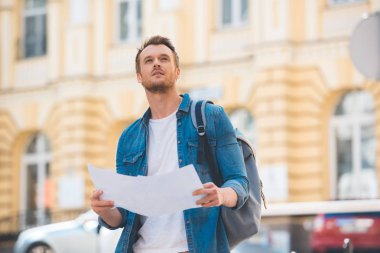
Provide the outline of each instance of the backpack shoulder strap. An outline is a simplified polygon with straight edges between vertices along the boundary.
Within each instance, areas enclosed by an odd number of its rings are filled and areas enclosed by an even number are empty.
[[[220,180],[219,175],[215,166],[214,159],[210,147],[208,143],[206,129],[206,123],[205,108],[207,103],[214,104],[210,101],[204,100],[199,100],[197,101],[193,101],[191,105],[191,116],[193,124],[197,131],[198,135],[198,144],[197,159],[197,163],[202,164],[208,161],[210,164],[210,170],[211,176],[214,182],[218,185],[220,185]]]
[[[206,127],[207,121],[206,123],[205,111],[205,107],[207,103],[213,104],[213,102],[206,100],[193,100],[191,104],[191,117],[193,125],[197,130],[199,136],[200,135],[204,135]]]

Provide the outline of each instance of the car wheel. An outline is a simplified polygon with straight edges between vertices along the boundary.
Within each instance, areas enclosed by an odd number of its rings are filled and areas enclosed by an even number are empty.
[[[44,244],[38,244],[34,245],[28,249],[27,253],[54,253],[53,251],[48,245]]]

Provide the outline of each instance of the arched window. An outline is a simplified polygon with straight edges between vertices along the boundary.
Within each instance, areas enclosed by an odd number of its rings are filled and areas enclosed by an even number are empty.
[[[334,192],[334,197],[340,199],[354,199],[377,198],[377,185],[375,165],[375,147],[376,143],[375,134],[375,109],[373,98],[368,92],[362,91],[353,91],[347,93],[343,96],[335,109],[334,115],[332,119],[332,149],[333,153],[332,166],[334,170],[332,184]]]
[[[31,138],[26,147],[22,160],[21,183],[21,208],[23,212],[23,217],[21,227],[44,224],[49,221],[50,217],[49,209],[52,204],[52,190],[50,186],[51,182],[50,177],[50,171],[51,151],[50,144],[45,135],[38,133]]]
[[[253,147],[256,151],[257,147],[256,138],[256,132],[255,121],[250,111],[246,109],[242,108],[240,108],[233,110],[230,114],[230,119],[234,127],[239,129],[248,139],[253,146]]]

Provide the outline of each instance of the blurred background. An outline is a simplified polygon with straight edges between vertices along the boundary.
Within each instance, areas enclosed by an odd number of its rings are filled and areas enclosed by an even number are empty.
[[[118,137],[127,126],[141,116],[148,106],[143,88],[136,81],[134,61],[137,49],[147,37],[158,34],[170,37],[180,56],[181,75],[178,85],[179,91],[190,93],[193,98],[206,98],[225,107],[235,126],[244,132],[253,144],[269,208],[263,211],[263,224],[259,235],[251,240],[253,244],[269,247],[262,252],[308,252],[321,250],[313,247],[312,233],[322,228],[326,217],[317,215],[332,213],[347,213],[366,214],[380,211],[380,158],[378,144],[380,140],[380,83],[364,76],[353,65],[349,50],[350,38],[355,28],[363,18],[380,10],[380,0],[0,0],[0,249],[11,248],[19,232],[28,228],[70,219],[89,209],[89,195],[93,188],[87,170],[87,163],[111,169],[115,167],[115,154]],[[373,222],[363,230],[351,215],[337,231],[368,236],[369,231],[376,229],[380,239],[380,215],[375,214]]]

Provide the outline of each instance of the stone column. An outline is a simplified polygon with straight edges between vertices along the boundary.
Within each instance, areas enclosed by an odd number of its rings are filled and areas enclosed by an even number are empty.
[[[0,110],[0,218],[8,215],[12,213],[16,208],[18,204],[17,201],[19,200],[18,195],[18,188],[19,184],[15,183],[19,180],[18,171],[11,169],[15,161],[13,159],[12,153],[14,146],[16,136],[18,131],[16,125],[11,116],[9,112],[5,110]],[[4,228],[0,228],[0,233],[3,232]]]
[[[48,38],[47,40],[48,44],[49,80],[52,81],[57,80],[62,74],[62,49],[63,51],[62,44],[63,39],[62,12],[62,8],[63,8],[61,0],[49,0],[47,8],[48,8],[47,13],[48,18],[47,27],[47,32]]]
[[[14,10],[14,1],[10,0],[4,0],[0,2],[0,90],[5,90],[11,88],[13,85],[13,70],[15,53],[14,34],[15,28],[12,22],[12,17]]]
[[[110,27],[110,24],[107,23],[105,17],[105,11],[106,5],[104,0],[93,0],[93,11],[94,9],[93,16],[93,25],[94,27],[92,36],[93,36],[92,42],[94,43],[92,51],[91,56],[93,60],[91,61],[93,74],[96,76],[100,76],[104,75],[105,71],[105,50],[106,40],[110,33],[106,34],[106,29]]]

